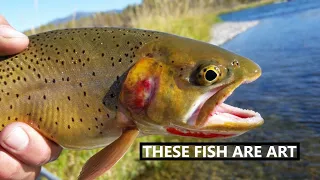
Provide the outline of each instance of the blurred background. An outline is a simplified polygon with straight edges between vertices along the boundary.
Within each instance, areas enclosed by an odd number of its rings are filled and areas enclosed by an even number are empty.
[[[301,161],[139,161],[139,142],[195,142],[214,141],[200,139],[157,136],[151,136],[138,139],[128,153],[109,171],[101,179],[249,179],[320,179],[320,61],[320,0],[294,0],[290,1],[272,0],[126,0],[119,1],[93,0],[64,1],[60,0],[51,1],[33,0],[14,0],[1,2],[0,14],[4,15],[13,26],[29,35],[49,30],[65,28],[115,26],[149,29],[168,32],[183,36],[213,43],[252,59],[260,65],[263,71],[262,77],[253,83],[244,85],[237,89],[227,102],[229,104],[259,111],[266,121],[262,127],[235,138],[218,141],[227,142],[301,142]],[[50,171],[62,179],[76,179],[85,161],[99,150],[83,151],[65,150],[58,160],[45,166]]]

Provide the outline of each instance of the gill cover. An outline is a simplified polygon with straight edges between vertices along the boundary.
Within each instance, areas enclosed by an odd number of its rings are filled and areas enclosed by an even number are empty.
[[[123,106],[128,112],[130,117],[134,120],[139,120],[139,125],[142,121],[160,125],[168,124],[171,119],[176,118],[183,108],[174,106],[181,103],[182,105],[185,100],[185,94],[177,86],[175,80],[175,72],[171,67],[161,61],[157,61],[153,58],[143,57],[132,67],[128,74],[126,79],[123,84],[122,90],[120,96],[120,101]]]

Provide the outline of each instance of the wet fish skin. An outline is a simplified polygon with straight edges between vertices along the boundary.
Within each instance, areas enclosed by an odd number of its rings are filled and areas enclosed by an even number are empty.
[[[86,28],[82,29],[72,29],[52,31],[30,36],[30,44],[26,50],[16,55],[2,58],[0,62],[0,103],[1,109],[0,126],[4,127],[11,122],[18,121],[26,122],[48,138],[66,148],[81,149],[89,149],[104,146],[118,138],[122,134],[122,129],[116,126],[116,114],[118,106],[118,97],[122,80],[125,76],[125,72],[135,63],[138,50],[149,41],[159,38],[160,34],[156,32],[117,28]]]

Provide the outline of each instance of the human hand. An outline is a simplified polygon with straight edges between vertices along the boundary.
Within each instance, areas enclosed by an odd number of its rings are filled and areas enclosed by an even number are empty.
[[[23,34],[19,32],[14,30],[9,24],[4,17],[0,15],[0,56],[7,55],[9,55],[17,53],[25,49],[27,46],[29,42],[28,37]]]
[[[32,128],[26,124],[21,122],[14,122],[5,127],[0,134],[0,179],[35,179],[39,173],[42,165],[56,159],[59,155],[62,149],[60,146],[48,140]],[[15,54],[25,49],[29,42],[28,37],[14,30],[7,22],[4,17],[0,16],[0,56]]]

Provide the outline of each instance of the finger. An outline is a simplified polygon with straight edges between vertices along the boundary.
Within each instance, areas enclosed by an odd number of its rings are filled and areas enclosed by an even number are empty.
[[[27,48],[29,41],[28,37],[25,35],[17,31],[8,24],[8,23],[3,16],[0,15],[0,56],[9,55],[15,54],[20,52],[26,48]]]
[[[0,179],[24,179],[28,180],[35,179],[35,177],[37,177],[40,171],[41,167],[29,166],[21,162],[20,162],[8,153],[2,148],[0,146],[0,167],[3,167],[1,168],[0,169]]]
[[[28,165],[39,166],[56,159],[59,155],[62,149],[61,147],[53,142],[46,139],[44,137],[31,127],[24,123],[19,122],[15,122],[10,124],[4,128],[0,134],[0,145],[9,153]]]

